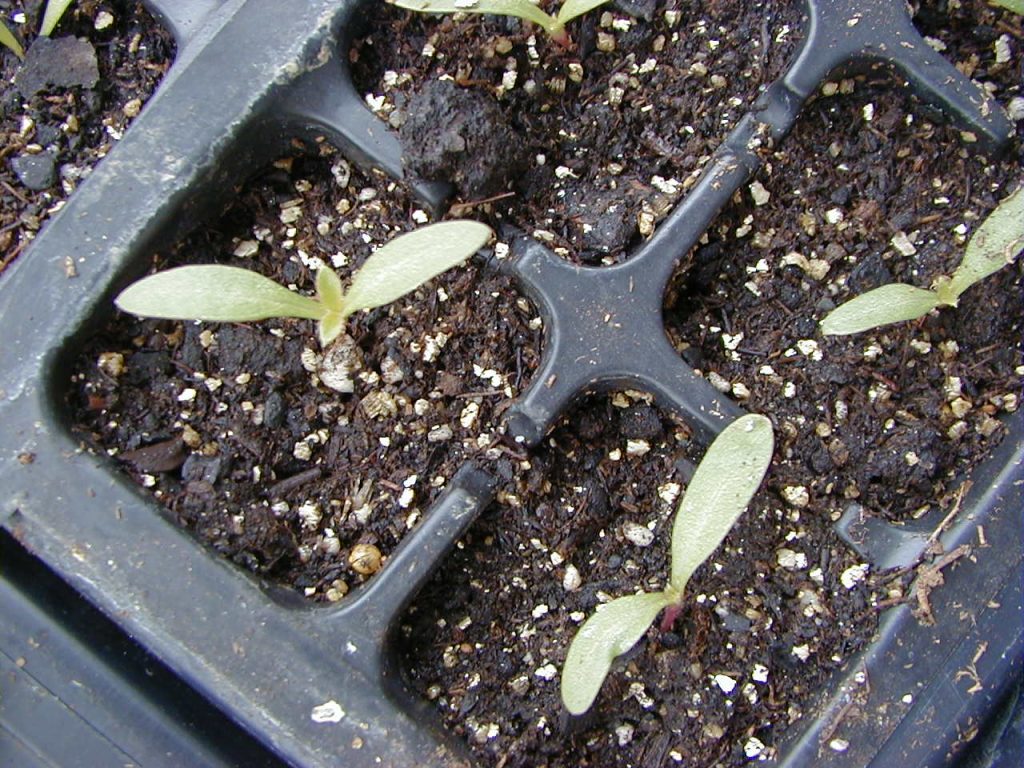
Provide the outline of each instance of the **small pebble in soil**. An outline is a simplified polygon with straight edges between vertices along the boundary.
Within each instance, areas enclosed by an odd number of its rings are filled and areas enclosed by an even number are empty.
[[[807,567],[808,562],[806,555],[787,548],[781,548],[776,553],[776,558],[779,566],[788,570],[801,570]]]
[[[41,191],[51,188],[56,181],[57,176],[56,167],[56,158],[50,153],[44,152],[37,154],[27,154],[16,157],[11,160],[11,167],[20,181],[28,190]]]
[[[351,568],[356,572],[362,575],[371,575],[375,573],[380,569],[382,557],[379,549],[373,544],[357,544],[352,550],[349,556],[348,561]]]

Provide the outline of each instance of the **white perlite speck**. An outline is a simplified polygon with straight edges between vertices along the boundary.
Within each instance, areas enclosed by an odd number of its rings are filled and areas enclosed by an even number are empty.
[[[779,566],[788,570],[801,570],[807,567],[808,563],[806,554],[786,548],[777,550],[776,555]]]
[[[330,700],[313,708],[310,715],[312,720],[317,723],[338,723],[345,717],[346,713],[335,700]]]
[[[625,723],[615,728],[616,739],[619,746],[626,746],[632,741],[634,734],[634,727],[627,723]]]
[[[249,258],[256,255],[258,252],[258,242],[254,240],[241,240],[238,244],[233,252],[233,255],[239,258]]]
[[[749,187],[752,199],[756,206],[761,206],[769,202],[771,194],[760,182],[755,180]]]
[[[806,661],[810,655],[810,649],[808,644],[804,644],[802,645],[793,647],[791,653],[795,657],[802,661]]]
[[[634,440],[627,440],[627,454],[633,456],[642,456],[650,451],[650,445],[647,440],[638,439]]]
[[[899,231],[890,240],[891,245],[900,253],[905,256],[910,256],[915,254],[917,250],[907,234],[903,231]]]
[[[818,342],[812,339],[801,339],[796,342],[797,349],[804,355],[816,361],[821,360],[822,354]]]
[[[568,592],[574,592],[581,586],[582,582],[581,576],[578,570],[574,565],[571,564],[566,567],[562,582],[563,589]]]
[[[450,426],[446,424],[433,426],[428,433],[427,438],[428,442],[433,443],[444,442],[451,439],[453,436],[453,432]]]
[[[1010,43],[1010,39],[1007,34],[1003,34],[994,42],[995,60],[997,64],[1002,64],[1007,63],[1011,60],[1012,54]]]
[[[311,501],[307,501],[298,508],[297,512],[300,519],[303,530],[311,530],[316,529],[322,519],[322,515],[318,506]]]
[[[548,663],[535,670],[535,676],[548,681],[553,680],[557,675],[557,669],[554,664]]]
[[[755,664],[755,665],[751,674],[751,679],[755,682],[763,684],[768,681],[769,672],[768,668],[761,664]]]
[[[658,487],[657,491],[660,498],[669,504],[673,504],[679,496],[681,492],[681,487],[679,483],[672,482],[668,482]]]
[[[632,521],[626,521],[623,525],[622,529],[624,537],[633,544],[640,547],[647,547],[653,542],[654,538],[653,532],[645,526]]]
[[[829,745],[830,749],[837,752],[844,752],[849,748],[849,743],[846,739],[838,738],[830,740]]]
[[[809,503],[810,499],[808,491],[806,487],[802,486],[788,486],[782,489],[782,495],[787,502],[794,507],[799,508],[805,508]]]
[[[407,487],[403,489],[398,500],[398,503],[401,508],[406,509],[411,506],[415,497],[415,490],[411,487]]]
[[[725,393],[731,391],[731,383],[717,372],[711,370],[707,376],[709,382],[714,388],[720,392]]]
[[[460,415],[460,423],[463,428],[467,429],[471,429],[476,422],[480,408],[479,403],[471,402],[465,406]]]
[[[759,757],[763,753],[765,746],[760,740],[755,737],[750,737],[744,745],[744,754],[751,759]]]
[[[1018,96],[1011,98],[1006,108],[1007,113],[1014,122],[1019,122],[1024,120],[1024,97]]]
[[[725,694],[729,694],[736,688],[736,680],[725,674],[718,674],[713,677],[713,681]]]
[[[853,588],[858,584],[864,581],[869,570],[869,564],[863,563],[858,565],[852,566],[843,571],[840,577],[841,584],[848,590]]]

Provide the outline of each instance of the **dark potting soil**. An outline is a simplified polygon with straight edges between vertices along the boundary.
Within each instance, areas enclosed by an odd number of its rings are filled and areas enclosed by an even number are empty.
[[[638,392],[588,398],[530,455],[530,469],[520,474],[476,524],[403,619],[405,662],[414,687],[435,701],[446,724],[467,741],[485,766],[636,766],[742,764],[750,757],[770,754],[781,732],[809,709],[813,692],[871,636],[875,622],[872,589],[857,577],[861,561],[836,537],[829,518],[784,504],[772,476],[721,548],[690,580],[685,608],[669,632],[655,626],[615,667],[592,710],[571,722],[559,700],[559,675],[570,639],[599,603],[640,589],[664,589],[668,568],[666,551],[677,501],[702,453],[685,427],[661,416]]]
[[[386,557],[464,462],[503,466],[514,452],[497,431],[500,416],[536,368],[541,329],[530,305],[518,296],[510,280],[476,264],[451,271],[390,306],[351,317],[347,337],[321,351],[312,322],[288,320],[226,325],[146,321],[119,315],[85,348],[75,379],[76,417],[87,440],[101,447],[201,540],[252,572],[317,599],[337,600],[368,576],[349,565],[356,544],[370,544]],[[426,216],[393,182],[365,177],[324,145],[320,157],[284,160],[250,184],[220,221],[186,240],[173,254],[154,257],[156,270],[184,262],[214,262],[254,269],[284,284],[311,291],[316,265],[325,259],[344,275],[360,265],[374,247],[417,225]]]
[[[121,136],[155,88],[175,55],[174,41],[137,2],[78,2],[69,7],[51,39],[35,37],[45,3],[38,0],[17,4],[25,9],[25,24],[13,26],[28,51],[24,64],[5,48],[0,47],[0,145],[0,273],[21,253],[48,219]],[[8,10],[9,3],[0,3],[0,9]]]
[[[782,0],[760,3],[722,2],[699,4],[643,0],[609,4],[569,26],[576,44],[566,49],[515,19],[490,16],[427,17],[381,3],[369,10],[368,35],[355,43],[350,54],[357,86],[375,112],[398,128],[408,153],[407,170],[415,176],[454,181],[459,205],[498,197],[477,207],[495,226],[512,224],[568,258],[585,263],[614,263],[646,236],[696,180],[713,151],[743,115],[761,89],[781,74],[800,38],[802,3]],[[452,102],[458,103],[460,118],[452,120]]]
[[[831,308],[881,284],[899,281],[924,288],[959,265],[966,241],[996,204],[1024,182],[1019,141],[1002,159],[985,158],[953,127],[936,124],[932,114],[898,92],[890,75],[882,73],[825,85],[823,92],[841,91],[808,105],[795,128],[740,199],[715,221],[665,313],[683,356],[752,411],[773,414],[788,446],[795,445],[800,457],[775,471],[779,477],[796,470],[812,477],[806,488],[820,510],[834,514],[855,499],[870,513],[904,521],[944,506],[964,475],[1003,436],[998,416],[1016,410],[1021,389],[1022,291],[1024,264],[1019,261],[966,292],[957,307],[924,318],[846,337],[822,337],[817,324]],[[1021,91],[1021,58],[997,64],[992,35],[977,33],[983,23],[993,30],[1013,19],[1019,47],[1020,19],[979,4],[972,18],[962,9],[947,30],[933,14],[923,32],[946,45],[953,62],[990,88],[1004,106]]]
[[[779,447],[765,487],[718,554],[691,581],[688,603],[672,632],[655,627],[615,668],[592,712],[570,723],[558,699],[559,670],[578,624],[606,598],[664,586],[666,546],[676,490],[684,487],[701,448],[691,445],[685,429],[632,396],[594,397],[579,405],[529,457],[530,467],[507,485],[403,619],[405,665],[413,685],[436,704],[446,725],[466,740],[485,766],[738,765],[771,754],[790,726],[810,712],[829,679],[870,637],[882,607],[919,599],[911,587],[913,568],[901,578],[876,573],[834,535],[833,524],[852,502],[888,518],[942,521],[966,486],[965,474],[1003,435],[999,416],[1015,410],[1020,389],[1021,266],[1010,267],[964,296],[960,309],[876,334],[826,341],[816,327],[825,310],[851,295],[892,279],[924,285],[959,262],[965,239],[987,213],[1020,182],[1019,142],[1002,161],[972,154],[969,138],[936,123],[933,112],[895,89],[891,77],[876,73],[835,83],[811,106],[751,189],[718,219],[667,300],[666,320],[683,356],[751,410],[772,415]],[[995,40],[1020,41],[1020,20],[978,2],[945,14],[926,7],[918,15],[922,29],[969,74],[991,85],[1003,105],[1020,93],[1020,52],[1008,64],[995,62]],[[413,16],[398,22],[400,50],[447,41],[446,60],[428,67],[434,81],[442,69],[459,84],[458,62],[518,29],[513,23],[481,20],[423,22]],[[515,208],[491,208],[492,214],[532,232],[538,217],[564,205],[547,203],[560,193],[536,190],[536,197],[518,193]],[[384,63],[380,90],[401,111],[406,58],[400,66]],[[580,239],[552,239],[573,259],[594,260]],[[437,85],[424,85],[412,99],[436,100]],[[461,46],[454,39],[470,28],[485,31]],[[578,135],[578,124],[565,120],[558,136]],[[727,131],[696,139],[710,150]],[[602,169],[601,156],[589,151],[587,168]],[[534,120],[509,110],[517,128]],[[724,12],[722,2],[691,14]],[[679,125],[674,120],[650,120],[650,126]],[[617,147],[613,132],[597,143]]]
[[[773,416],[779,449],[765,485],[720,551],[693,578],[681,617],[668,632],[655,626],[613,671],[591,714],[570,723],[558,699],[558,672],[577,626],[604,599],[664,585],[671,514],[704,448],[637,392],[587,397],[532,451],[505,443],[499,435],[501,413],[536,365],[539,328],[508,282],[477,266],[458,271],[392,308],[351,321],[365,367],[350,396],[328,390],[311,377],[311,324],[286,322],[220,327],[118,319],[83,355],[77,376],[78,414],[88,441],[100,445],[206,541],[236,561],[275,581],[333,600],[358,580],[346,557],[355,542],[369,542],[387,552],[437,493],[429,481],[472,457],[500,478],[498,496],[403,618],[400,648],[411,685],[436,703],[443,721],[489,766],[734,765],[771,754],[789,726],[813,710],[815,695],[871,636],[880,606],[911,598],[908,582],[877,575],[833,533],[834,519],[853,500],[877,514],[905,518],[928,504],[943,516],[962,484],[948,473],[970,467],[1002,433],[996,416],[1012,408],[1019,388],[1020,267],[1008,268],[963,298],[961,309],[876,335],[825,341],[816,328],[826,307],[889,277],[925,284],[959,257],[958,225],[969,231],[1013,185],[1014,159],[988,163],[970,154],[956,131],[929,124],[929,112],[880,85],[875,74],[835,85],[838,95],[813,103],[758,180],[760,187],[723,213],[676,283],[665,312],[681,354],[751,409]],[[573,29],[582,47],[566,53],[539,36],[533,46],[516,20],[432,20],[387,8],[352,56],[378,111],[467,90],[442,84],[416,96],[406,89],[444,73],[490,97],[527,146],[512,208],[501,201],[477,206],[473,215],[522,228],[581,262],[617,261],[670,202],[682,194],[757,91],[781,71],[799,34],[799,8],[736,11],[739,3],[680,8],[679,26],[669,26],[660,3],[646,21],[600,27],[601,11]],[[324,180],[347,173],[332,155],[272,171],[250,186],[238,209],[155,266],[196,259],[252,265],[286,283],[310,287],[309,258],[344,253],[356,265],[369,247],[415,222],[415,204],[358,175],[340,191]],[[980,27],[1021,40],[1019,22],[979,3],[947,16],[928,9],[928,33],[1004,101],[1019,90],[1020,55],[1001,70]],[[434,362],[421,359],[438,330],[450,336]],[[598,31],[615,35],[618,55],[595,50]],[[514,58],[517,84],[493,99]],[[648,78],[674,89],[673,101],[648,87]],[[632,62],[621,53],[639,29]],[[584,80],[574,84],[569,63],[581,64]],[[386,382],[396,362],[403,379]]]

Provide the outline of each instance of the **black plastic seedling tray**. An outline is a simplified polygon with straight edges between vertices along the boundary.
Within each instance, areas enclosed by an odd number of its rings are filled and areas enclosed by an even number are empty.
[[[347,75],[345,50],[359,21],[360,2],[326,0],[151,0],[147,3],[178,39],[179,57],[135,125],[0,283],[5,336],[0,352],[0,486],[3,490],[0,656],[0,762],[86,764],[291,764],[299,766],[453,765],[471,762],[463,747],[404,686],[393,660],[392,632],[401,611],[490,498],[492,480],[468,465],[372,581],[338,606],[315,606],[262,590],[248,575],[217,559],[162,515],[103,460],[83,449],[70,432],[64,394],[77,345],[111,312],[111,296],[144,269],[150,255],[218,211],[234,187],[297,135],[325,135],[354,160],[401,177],[401,147],[394,135],[363,106]],[[662,298],[673,270],[740,186],[759,168],[761,151],[783,140],[805,101],[837,67],[882,65],[895,67],[921,99],[944,111],[983,151],[999,152],[1012,137],[1001,109],[921,39],[900,1],[808,0],[804,45],[786,74],[766,90],[720,147],[698,183],[643,247],[619,266],[592,269],[571,265],[527,237],[515,240],[507,266],[546,316],[545,358],[532,386],[507,413],[508,432],[529,446],[540,440],[579,393],[623,386],[645,390],[707,440],[743,411],[681,362],[662,328]],[[1016,416],[996,454],[977,471],[959,517],[940,539],[947,552],[984,534],[985,556],[959,563],[933,597],[934,626],[921,626],[904,606],[887,612],[874,643],[836,680],[817,714],[807,716],[776,759],[785,766],[945,765],[964,737],[979,729],[1019,678],[1022,634],[1021,565],[1024,423]],[[842,521],[842,534],[872,563],[885,568],[905,562],[923,549],[929,534],[853,518]],[[441,182],[415,188],[427,203],[439,205],[447,187]],[[827,747],[841,721],[845,752]],[[854,701],[860,716],[843,719]],[[70,256],[77,276],[64,272]]]

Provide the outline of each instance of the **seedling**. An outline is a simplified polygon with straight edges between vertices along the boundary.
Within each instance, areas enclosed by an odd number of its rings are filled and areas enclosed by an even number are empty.
[[[53,31],[68,8],[74,0],[49,0],[46,6],[40,30],[40,35],[49,36]],[[0,21],[0,43],[13,52],[20,59],[24,59],[24,49],[18,40],[4,22]]]
[[[1012,12],[1019,14],[1024,15],[1024,0],[990,0],[993,4],[1004,7]]]
[[[489,240],[493,232],[485,225],[471,220],[440,223],[418,229],[395,238],[374,252],[354,275],[347,291],[333,269],[323,268],[316,275],[316,297],[300,295],[269,279],[250,270],[220,265],[199,265],[179,267],[154,274],[130,285],[114,301],[120,309],[139,316],[169,319],[238,322],[256,321],[273,317],[292,317],[318,320],[319,341],[325,346],[339,336],[349,315],[361,309],[371,309],[393,302],[442,272],[466,260]]]
[[[916,319],[939,307],[957,306],[960,295],[971,286],[1014,261],[1024,248],[1024,185],[1000,203],[978,228],[967,244],[962,262],[951,276],[940,276],[933,283],[931,289],[923,289],[904,284],[889,284],[869,291],[843,304],[832,311],[821,321],[821,329],[824,335],[848,335],[893,323]]]
[[[710,446],[697,469],[677,510],[672,532],[670,580],[664,591],[653,593],[643,592],[615,599],[599,608],[580,628],[570,646],[562,673],[561,692],[563,702],[570,713],[578,715],[589,709],[596,697],[613,661],[635,645],[664,608],[670,624],[680,610],[686,585],[694,572],[718,547],[747,505],[759,486],[771,460],[774,442],[771,421],[762,415],[750,414],[738,419],[728,426]]]
[[[535,23],[544,29],[549,36],[562,46],[569,46],[570,40],[565,25],[572,20],[609,1],[607,0],[566,0],[560,8],[557,16],[550,16],[528,0],[386,0],[397,6],[409,10],[427,13],[455,13],[459,12],[513,16]]]
[[[24,49],[18,40],[4,22],[0,21],[0,44],[6,47],[10,50],[20,59],[24,59]]]
[[[40,30],[40,34],[44,36],[50,36],[63,16],[74,0],[49,0],[46,6],[43,19]]]

